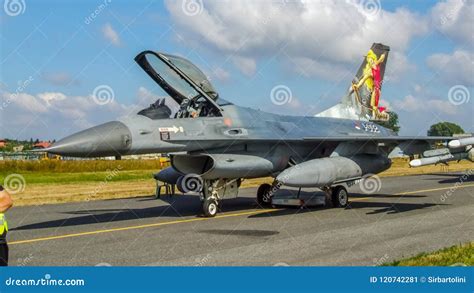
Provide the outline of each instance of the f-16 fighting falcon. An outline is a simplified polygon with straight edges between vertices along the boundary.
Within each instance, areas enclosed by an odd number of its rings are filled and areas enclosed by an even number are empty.
[[[141,52],[134,60],[179,106],[175,112],[162,100],[132,116],[93,127],[67,137],[53,144],[47,151],[64,156],[87,157],[118,156],[133,154],[170,153],[171,166],[159,172],[156,177],[161,181],[176,185],[183,192],[193,191],[200,194],[203,209],[205,216],[216,216],[221,199],[236,197],[243,179],[273,176],[273,184],[262,184],[257,190],[257,200],[260,205],[270,205],[274,192],[282,186],[319,188],[325,192],[328,203],[335,207],[347,207],[349,195],[343,183],[349,184],[366,176],[379,173],[389,168],[391,164],[390,158],[401,155],[419,154],[428,149],[437,141],[449,141],[450,137],[402,137],[376,123],[388,119],[389,112],[378,106],[384,74],[389,54],[389,47],[375,42],[368,52],[341,102],[315,116],[291,116],[274,114],[235,105],[219,96],[204,73],[189,61],[181,57],[150,51]]]

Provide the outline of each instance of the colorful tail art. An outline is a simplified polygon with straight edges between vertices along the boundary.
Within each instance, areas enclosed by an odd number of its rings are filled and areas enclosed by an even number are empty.
[[[380,43],[374,43],[364,58],[354,78],[346,96],[342,100],[342,102],[316,115],[320,117],[327,117],[362,120],[387,121],[389,116],[385,108],[379,106],[381,95],[383,81],[390,48]]]
[[[355,95],[355,99],[361,106],[362,114],[367,116],[368,120],[384,120],[388,119],[388,115],[385,111],[385,107],[379,107],[379,102],[381,95],[382,84],[388,58],[389,47],[379,43],[374,43],[368,52],[358,70],[350,90],[350,95]]]

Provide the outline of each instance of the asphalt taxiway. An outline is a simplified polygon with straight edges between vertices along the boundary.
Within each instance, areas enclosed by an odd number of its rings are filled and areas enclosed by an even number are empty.
[[[223,201],[221,211],[216,218],[205,218],[198,215],[201,211],[198,197],[179,195],[159,200],[149,197],[37,206],[15,207],[8,213],[9,224],[10,260],[12,266],[54,265],[112,265],[187,265],[191,266],[244,265],[294,266],[299,265],[375,265],[419,253],[474,240],[474,177],[457,173],[381,178],[381,189],[373,194],[364,194],[358,184],[348,189],[351,193],[350,205],[347,209],[321,207],[264,209],[257,206],[255,199],[256,188],[241,189],[240,198]]]

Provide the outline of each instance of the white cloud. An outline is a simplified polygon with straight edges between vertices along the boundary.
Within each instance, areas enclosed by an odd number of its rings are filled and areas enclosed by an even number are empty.
[[[4,101],[9,101],[13,104],[21,108],[25,111],[29,111],[32,113],[44,113],[48,111],[47,106],[43,101],[35,96],[28,94],[24,93],[14,94],[6,93],[2,96]]]
[[[439,73],[443,79],[447,81],[452,84],[455,83],[457,84],[460,83],[466,86],[470,86],[474,85],[474,53],[463,50],[457,50],[450,54],[433,54],[427,58],[427,65],[434,71]]]
[[[295,71],[303,76],[308,77],[317,76],[322,77],[328,80],[334,81],[338,81],[347,76],[351,76],[351,71],[341,64],[337,64],[329,62],[314,60],[310,58],[302,57],[292,58],[291,63],[287,66],[292,66]]]
[[[457,48],[450,54],[440,53],[429,56],[426,60],[428,66],[435,72],[439,74],[443,81],[451,85],[460,83],[467,86],[474,86],[474,28],[473,24],[474,16],[474,2],[465,0],[448,0],[437,3],[431,10],[431,23],[443,36],[448,38],[454,42]]]
[[[57,72],[53,73],[43,73],[41,76],[42,79],[54,85],[61,86],[70,85],[68,84],[74,83],[74,79],[68,73],[64,72]]]
[[[415,84],[414,87],[414,89],[416,93],[420,93],[422,90],[423,89],[421,85],[417,84]]]
[[[55,101],[61,101],[66,99],[67,98],[64,94],[57,92],[45,92],[47,93],[42,93],[37,95],[39,99],[44,100],[42,101],[46,102],[46,105],[50,105]]]
[[[474,41],[474,30],[473,26],[474,10],[474,2],[471,0],[448,0],[440,2],[434,6],[431,12],[431,20],[433,25],[442,33],[446,36],[462,44],[466,45],[470,48],[472,48]]]
[[[223,67],[215,67],[212,72],[212,76],[219,80],[224,81],[225,81],[229,80],[230,76],[230,73],[222,68]]]
[[[256,72],[257,65],[255,60],[251,58],[234,56],[232,59],[234,64],[244,75],[250,76],[253,76]]]
[[[445,114],[452,115],[456,114],[456,110],[455,106],[446,100],[434,99],[425,100],[420,97],[416,97],[412,95],[407,95],[404,99],[395,101],[394,106],[395,110],[401,110],[407,112],[415,112],[420,113],[420,112],[432,114]]]
[[[119,46],[121,45],[121,41],[119,35],[113,28],[109,22],[102,27],[102,31],[104,38],[110,42],[115,46]]]
[[[105,105],[97,105],[90,96],[69,96],[60,92],[45,92],[34,95],[26,93],[22,93],[16,94],[8,92],[0,92],[1,119],[0,136],[15,138],[16,137],[29,137],[48,136],[43,138],[58,138],[100,123],[116,119],[119,117],[136,113],[134,105],[128,105],[120,104],[114,101]]]
[[[368,17],[364,11],[345,1],[233,1],[231,10],[227,1],[205,1],[202,13],[191,17],[183,12],[181,2],[168,0],[166,4],[172,18],[182,29],[179,33],[186,34],[188,40],[229,55],[246,58],[247,63],[234,62],[239,69],[248,75],[256,71],[252,67],[260,57],[272,57],[280,53],[279,57],[284,60],[286,55],[292,59],[307,60],[323,64],[328,68],[334,66],[346,66],[355,70],[354,64],[358,65],[373,42],[382,42],[391,46],[393,55],[400,57],[390,61],[390,66],[397,67],[397,62],[401,62],[400,70],[407,64],[404,53],[413,37],[425,33],[428,28],[428,20],[403,8],[392,12],[381,9],[378,14]],[[322,70],[314,70],[310,73],[327,78],[328,74]],[[394,70],[392,74],[400,74],[399,70]]]
[[[139,87],[138,91],[137,92],[137,104],[144,105],[150,104],[156,101],[158,98],[156,95],[144,87]]]
[[[160,96],[155,94],[146,88],[144,87],[140,87],[137,91],[137,98],[135,102],[135,106],[137,110],[140,110],[147,107],[151,104],[155,103],[157,100],[161,99],[165,99],[165,104],[171,109],[172,113],[173,113],[179,109],[179,105],[172,98],[168,96]]]

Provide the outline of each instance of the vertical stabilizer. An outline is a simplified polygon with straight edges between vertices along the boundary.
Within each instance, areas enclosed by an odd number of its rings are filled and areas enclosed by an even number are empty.
[[[348,119],[384,121],[388,120],[388,114],[384,108],[379,106],[379,102],[381,97],[383,80],[389,53],[389,47],[379,43],[374,43],[364,58],[346,94],[340,103],[316,115],[319,117],[328,117]]]

